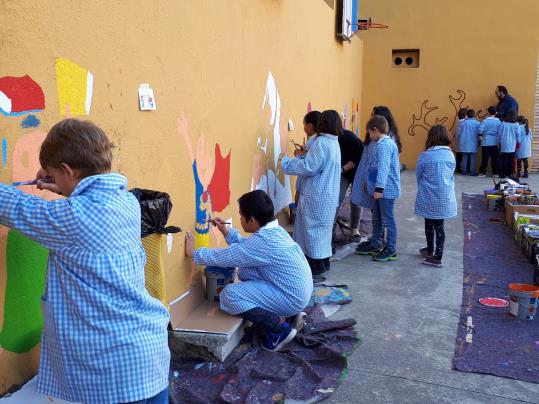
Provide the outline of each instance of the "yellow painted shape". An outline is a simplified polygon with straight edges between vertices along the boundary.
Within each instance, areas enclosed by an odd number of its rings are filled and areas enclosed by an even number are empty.
[[[210,235],[209,233],[203,234],[195,233],[195,249],[197,249],[203,247],[209,247],[210,243]]]
[[[142,244],[146,253],[145,282],[146,288],[150,295],[159,300],[168,308],[168,302],[166,298],[165,277],[165,266],[163,260],[163,248],[162,248],[164,236],[160,234],[152,234],[142,239]]]
[[[60,115],[64,115],[68,109],[72,115],[86,115],[86,98],[88,71],[82,67],[64,58],[58,58],[56,61],[56,74]]]

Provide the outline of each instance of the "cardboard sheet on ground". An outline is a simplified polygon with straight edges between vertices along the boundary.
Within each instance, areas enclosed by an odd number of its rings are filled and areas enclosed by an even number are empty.
[[[70,402],[44,395],[36,392],[37,382],[37,377],[34,377],[19,390],[13,394],[4,398],[0,398],[0,402],[3,404],[78,404],[76,403]]]

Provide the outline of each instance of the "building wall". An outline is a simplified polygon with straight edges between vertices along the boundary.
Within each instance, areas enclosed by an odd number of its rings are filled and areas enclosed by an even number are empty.
[[[130,186],[165,191],[171,195],[174,206],[169,223],[195,232],[199,245],[222,245],[222,241],[202,224],[194,229],[198,194],[199,218],[203,223],[209,213],[238,221],[236,198],[253,187],[269,187],[277,205],[283,208],[291,199],[290,182],[274,167],[278,155],[291,147],[290,139],[303,140],[302,119],[310,103],[313,109],[336,109],[347,114],[347,126],[355,125],[361,86],[362,44],[360,40],[342,44],[335,39],[335,9],[332,2],[320,0],[271,0],[129,1],[41,1],[20,0],[0,2],[0,88],[11,95],[0,99],[4,112],[0,117],[0,182],[32,179],[38,167],[39,146],[47,130],[66,115],[89,119],[103,127],[115,144],[113,169],[127,175]],[[39,308],[39,298],[43,289],[47,252],[15,232],[3,228],[0,236],[0,393],[30,376],[36,367],[42,319]],[[167,300],[172,301],[188,289],[195,271],[183,255],[183,237],[181,233],[172,237],[172,244],[165,248],[166,286]],[[147,82],[154,90],[157,110],[140,112],[138,108],[138,87]],[[200,181],[197,195],[193,166],[195,160]],[[296,130],[286,130],[290,118]],[[37,193],[33,187],[22,187],[27,192]]]
[[[442,122],[449,128],[453,126],[457,107],[463,106],[481,110],[482,117],[488,106],[498,103],[493,93],[497,85],[505,85],[520,104],[520,113],[532,119],[535,106],[536,73],[539,35],[539,6],[536,0],[524,0],[516,2],[497,0],[486,2],[461,0],[449,1],[415,0],[359,0],[360,18],[371,17],[374,22],[390,25],[388,29],[373,29],[361,33],[360,37],[364,42],[364,61],[361,122],[365,123],[374,105],[387,105],[394,112],[404,147],[401,160],[413,168],[418,155],[423,148],[428,128],[437,121]],[[420,68],[392,68],[392,49],[420,49]]]

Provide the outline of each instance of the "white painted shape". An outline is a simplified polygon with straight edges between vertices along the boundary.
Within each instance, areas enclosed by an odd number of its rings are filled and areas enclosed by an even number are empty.
[[[473,323],[472,316],[468,316],[467,319],[467,324],[466,322],[467,328],[466,343],[472,343],[473,341]]]
[[[168,233],[167,234],[167,240],[166,238],[167,245],[167,250],[168,254],[171,254],[173,246],[173,238],[172,234]]]
[[[12,107],[12,103],[10,98],[8,98],[6,94],[1,91],[0,92],[0,109],[4,111],[6,113],[11,113]]]
[[[11,395],[0,399],[2,402],[2,404],[74,404],[74,403],[55,398],[50,397],[36,392],[37,382],[37,377],[35,377],[25,384],[22,388]]]
[[[86,114],[89,114],[91,109],[92,98],[93,94],[93,75],[92,73],[88,71],[87,75],[86,94],[85,106]]]
[[[351,37],[353,32],[353,24],[358,22],[356,21],[352,21],[352,0],[343,0],[342,26],[342,35],[347,39]]]
[[[190,294],[190,290],[188,290],[185,292],[177,298],[170,302],[169,305],[171,306],[177,303]]]

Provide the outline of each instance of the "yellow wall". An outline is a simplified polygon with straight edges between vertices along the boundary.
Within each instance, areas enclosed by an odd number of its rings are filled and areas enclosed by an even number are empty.
[[[264,171],[273,164],[274,130],[270,124],[270,108],[262,106],[269,73],[274,77],[280,97],[280,132],[286,145],[287,135],[298,141],[303,139],[301,120],[310,101],[314,109],[348,109],[349,121],[352,102],[361,96],[362,43],[359,39],[343,44],[335,40],[335,11],[323,0],[288,0],[110,1],[39,1],[22,0],[0,2],[0,32],[1,42],[0,77],[29,75],[42,89],[45,96],[45,111],[34,114],[41,122],[38,128],[20,128],[25,115],[17,117],[0,115],[0,139],[6,139],[8,147],[5,166],[0,165],[0,181],[5,182],[31,178],[36,167],[40,139],[50,126],[66,115],[66,102],[70,104],[68,114],[90,119],[103,127],[115,143],[114,168],[127,176],[131,187],[141,187],[169,192],[175,205],[169,223],[193,231],[195,212],[195,187],[187,143],[191,144],[201,166],[208,165],[210,174],[214,160],[214,146],[218,143],[224,156],[231,152],[230,203],[220,215],[238,222],[236,199],[251,188],[254,161],[257,155]],[[0,392],[28,377],[35,368],[37,356],[35,347],[26,353],[12,353],[4,347],[0,351]],[[183,234],[173,236],[172,254],[165,254],[168,300],[172,300],[188,288],[191,270],[183,255]],[[9,281],[5,260],[6,229],[0,231],[0,327],[5,316],[4,307]],[[36,258],[24,268],[21,282],[33,283],[33,277],[43,277],[42,257],[35,257],[35,247],[26,245],[17,254]],[[157,112],[139,112],[137,102],[138,88],[141,83],[149,83],[155,92]],[[93,76],[93,94],[90,113],[85,115],[85,80],[89,71]],[[188,122],[188,137],[178,133],[178,120],[183,110]],[[25,296],[25,290],[11,290],[20,297],[17,304],[25,304],[25,298],[37,305],[36,296]],[[267,156],[263,155],[256,143],[268,138]],[[286,128],[289,117],[293,121],[296,131],[288,133]],[[33,275],[31,265],[41,266]],[[73,68],[63,58],[78,65]],[[212,234],[211,245],[218,243]]]
[[[520,104],[520,113],[532,119],[535,106],[536,71],[539,36],[539,5],[536,0],[526,0],[510,2],[503,0],[479,1],[457,0],[452,1],[414,0],[359,0],[359,17],[371,17],[373,21],[389,25],[389,29],[373,29],[359,34],[364,43],[364,60],[361,123],[365,123],[374,105],[387,105],[394,112],[404,148],[401,160],[412,168],[419,153],[424,147],[426,129],[417,128],[415,136],[409,136],[408,129],[412,123],[412,114],[420,118],[421,104],[428,99],[428,107],[439,107],[426,117],[427,124],[433,125],[436,119],[447,117],[446,125],[450,128],[456,113],[448,96],[459,97],[458,89],[464,91],[467,97],[461,106],[485,110],[489,106],[498,103],[493,93],[496,85],[505,85]],[[420,67],[416,69],[400,69],[392,67],[392,49],[420,49]]]

